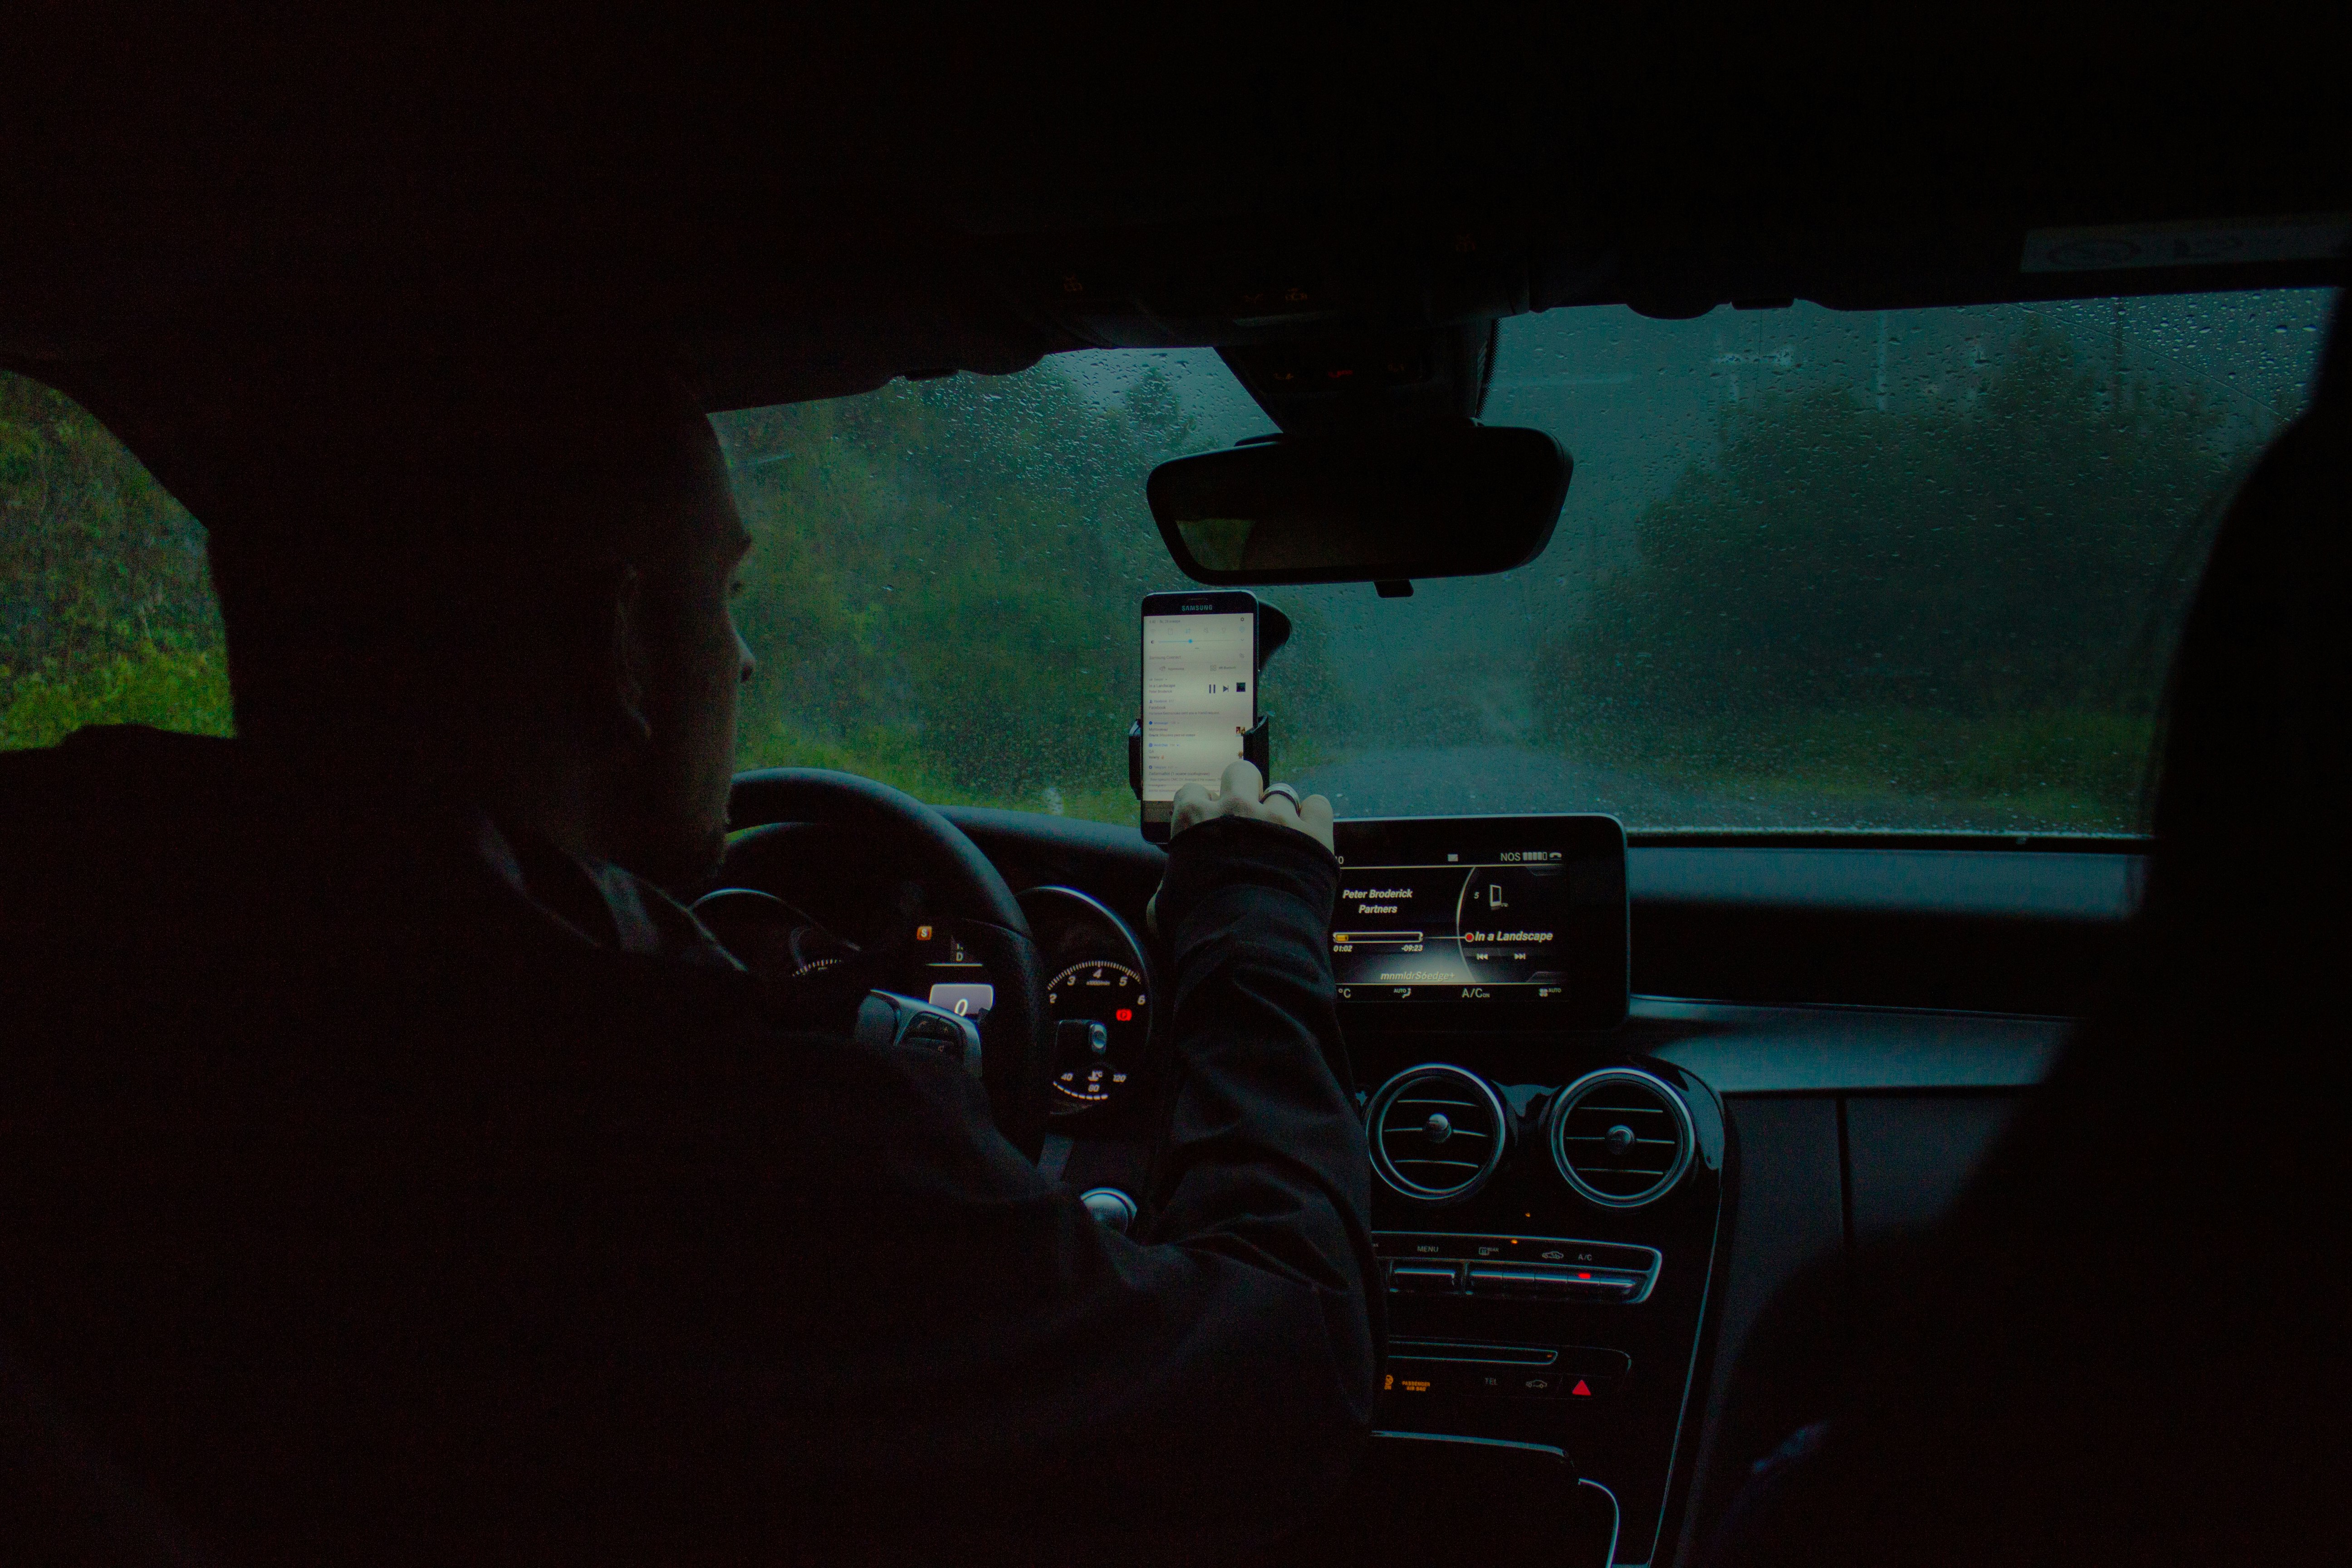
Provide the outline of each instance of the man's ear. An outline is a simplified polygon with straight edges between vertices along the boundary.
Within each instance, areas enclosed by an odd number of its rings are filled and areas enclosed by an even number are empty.
[[[611,712],[632,746],[650,742],[654,730],[646,710],[646,696],[651,676],[651,652],[646,637],[643,578],[636,566],[624,564],[613,575],[610,670]]]

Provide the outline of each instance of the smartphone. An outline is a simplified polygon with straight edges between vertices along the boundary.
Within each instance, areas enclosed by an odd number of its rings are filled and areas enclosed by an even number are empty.
[[[1143,837],[1157,842],[1167,839],[1175,794],[1185,783],[1199,782],[1214,793],[1225,768],[1243,754],[1244,736],[1256,724],[1259,605],[1255,595],[1243,589],[1152,594],[1142,600],[1141,645],[1143,701],[1141,822]]]

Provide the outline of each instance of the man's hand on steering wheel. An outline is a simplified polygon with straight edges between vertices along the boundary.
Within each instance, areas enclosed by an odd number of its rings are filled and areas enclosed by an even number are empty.
[[[1333,847],[1333,809],[1327,797],[1318,793],[1301,800],[1290,785],[1279,782],[1266,785],[1253,763],[1237,759],[1224,769],[1218,792],[1213,794],[1197,783],[1187,783],[1175,793],[1170,838],[1216,816],[1240,816],[1272,823],[1303,832],[1329,851]],[[1156,893],[1147,909],[1147,925],[1158,937]]]

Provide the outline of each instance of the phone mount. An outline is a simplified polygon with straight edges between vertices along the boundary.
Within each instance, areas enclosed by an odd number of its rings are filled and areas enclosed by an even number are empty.
[[[1255,663],[1254,679],[1260,678],[1268,660],[1288,641],[1293,626],[1288,616],[1274,605],[1259,603],[1258,645]],[[1262,715],[1241,738],[1241,758],[1255,766],[1264,781],[1271,782],[1273,776],[1270,761],[1270,716]],[[1143,796],[1143,732],[1140,716],[1131,721],[1128,736],[1128,757],[1130,788],[1139,804]],[[1143,831],[1147,839],[1165,840],[1165,825],[1144,824]],[[1155,839],[1154,826],[1162,829]]]

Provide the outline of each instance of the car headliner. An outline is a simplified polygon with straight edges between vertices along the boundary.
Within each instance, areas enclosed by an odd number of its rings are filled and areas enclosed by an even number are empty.
[[[84,397],[147,457],[195,366],[215,382],[274,355],[368,340],[419,350],[614,340],[656,343],[688,364],[712,409],[855,393],[903,374],[1010,371],[1080,346],[1221,344],[1351,329],[1443,325],[1565,304],[1621,302],[1658,316],[1801,298],[1851,309],[2339,281],[2340,258],[2113,271],[2021,271],[2025,237],[2052,227],[2352,213],[2352,102],[2316,12],[2212,7],[2186,23],[2117,5],[1940,22],[1815,7],[1683,6],[1604,18],[1580,7],[1431,14],[1187,16],[819,13],[418,7],[397,18],[336,16],[291,24],[223,12],[56,5],[12,21],[14,80],[1,101],[0,361]],[[1312,296],[1287,317],[1243,304],[1271,289]]]

